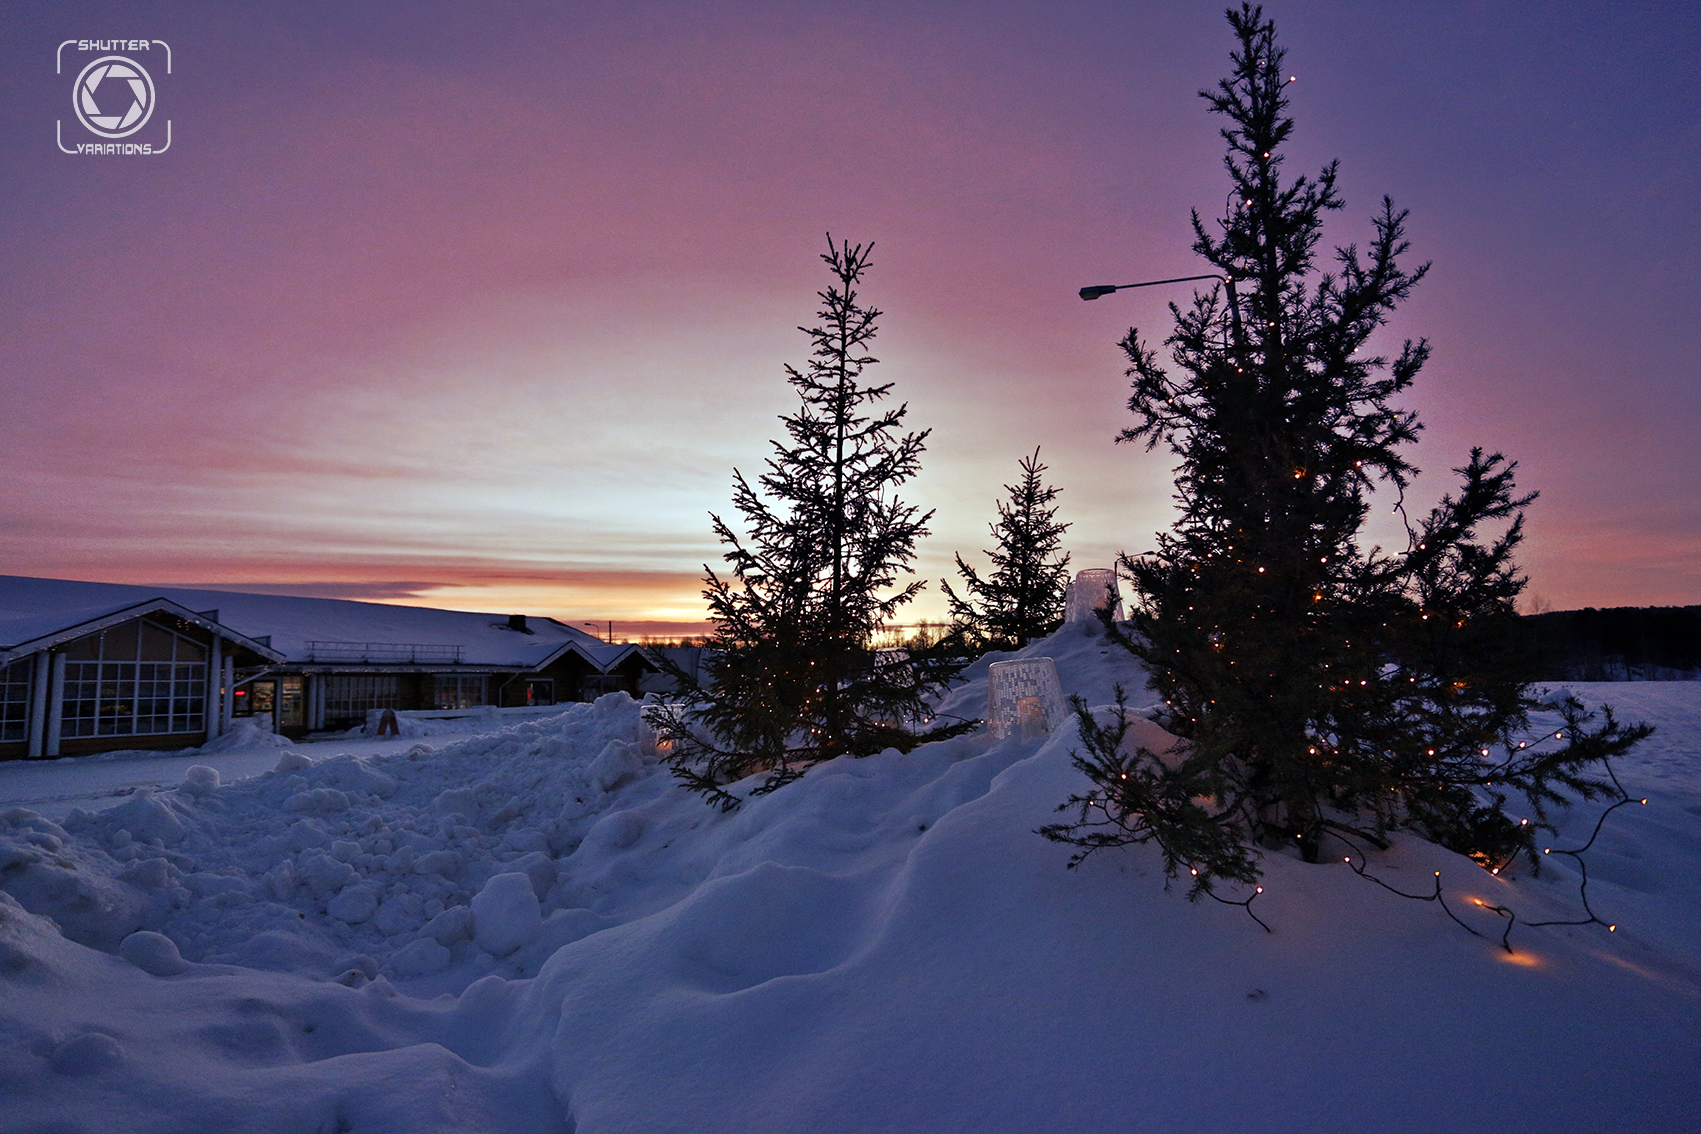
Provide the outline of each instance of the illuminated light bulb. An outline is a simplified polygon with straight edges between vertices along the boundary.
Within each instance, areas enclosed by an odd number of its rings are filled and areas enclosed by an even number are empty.
[[[1441,872],[1438,870],[1434,871],[1434,877],[1439,878]]]
[[[1496,867],[1491,869],[1491,874],[1498,875],[1500,868]]]
[[[1255,887],[1255,893],[1260,895],[1263,891],[1263,888],[1260,886]]]
[[[1430,756],[1434,756],[1437,752],[1433,749],[1429,749],[1426,753]]]
[[[1543,848],[1543,854],[1547,854],[1551,853],[1551,848]]]
[[[1485,748],[1481,750],[1481,755],[1486,757],[1490,755],[1489,749]]]
[[[1190,874],[1197,877],[1198,872],[1196,868],[1190,868]]]
[[[1529,819],[1525,818],[1520,820],[1520,825],[1527,825]]]
[[[1345,856],[1343,860],[1344,862],[1349,863],[1352,861],[1350,856]]]
[[[1646,805],[1649,801],[1645,798],[1639,801],[1642,805]]]
[[[1484,906],[1483,900],[1479,898],[1477,899],[1473,899],[1474,903],[1480,906]]]
[[[1608,926],[1610,932],[1616,932],[1616,924],[1612,924]]]

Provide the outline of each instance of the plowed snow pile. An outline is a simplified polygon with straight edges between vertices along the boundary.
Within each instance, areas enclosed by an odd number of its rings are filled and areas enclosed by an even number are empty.
[[[19,1131],[334,1131],[1235,1130],[1694,1130],[1701,1048],[1701,683],[1575,687],[1661,729],[1620,775],[1652,801],[1615,812],[1590,858],[1590,900],[1621,926],[1515,930],[1510,957],[1497,946],[1503,922],[1470,902],[1476,897],[1515,908],[1523,920],[1578,916],[1576,875],[1565,868],[1493,879],[1467,860],[1409,838],[1374,859],[1373,873],[1410,891],[1442,881],[1474,938],[1432,904],[1402,901],[1345,868],[1267,855],[1262,930],[1240,909],[1168,895],[1152,848],[1111,851],[1068,873],[1066,851],[1031,834],[1080,783],[1069,762],[1074,727],[1028,743],[976,737],[826,766],[724,815],[673,784],[632,701],[619,694],[504,729],[369,759],[312,759],[313,745],[278,750],[276,771],[232,784],[193,768],[178,787],[54,822],[17,808],[0,819],[0,1128]],[[1131,663],[1074,627],[1025,652],[1057,658],[1065,689],[1102,706],[1117,681],[1149,700]],[[986,694],[984,660],[943,709],[978,716]],[[1583,807],[1555,845],[1580,845],[1599,811]]]

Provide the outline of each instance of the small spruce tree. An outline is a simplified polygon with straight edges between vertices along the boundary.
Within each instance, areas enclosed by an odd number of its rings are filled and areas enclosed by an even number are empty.
[[[1369,351],[1367,341],[1426,272],[1405,267],[1404,216],[1384,197],[1367,249],[1337,248],[1331,273],[1316,266],[1323,214],[1341,207],[1334,166],[1284,182],[1281,149],[1292,131],[1274,28],[1254,6],[1227,13],[1238,42],[1232,75],[1202,97],[1224,118],[1231,203],[1215,234],[1193,213],[1194,250],[1238,286],[1239,314],[1210,294],[1197,296],[1166,341],[1179,374],[1166,370],[1132,330],[1125,339],[1136,424],[1118,439],[1167,446],[1177,456],[1178,521],[1152,554],[1121,561],[1134,586],[1131,635],[1109,630],[1144,662],[1167,706],[1166,725],[1183,739],[1177,760],[1126,747],[1126,721],[1094,722],[1080,705],[1085,753],[1075,758],[1093,786],[1064,805],[1076,818],[1041,831],[1081,848],[1073,862],[1103,847],[1156,840],[1172,877],[1189,870],[1195,898],[1217,879],[1256,879],[1255,846],[1297,845],[1312,862],[1330,830],[1385,846],[1388,831],[1406,827],[1497,868],[1522,851],[1539,867],[1535,832],[1551,829],[1547,809],[1569,798],[1618,794],[1599,770],[1651,731],[1566,703],[1561,733],[1532,743],[1529,714],[1538,708],[1513,641],[1514,601],[1526,584],[1512,558],[1522,538],[1522,509],[1535,498],[1514,489],[1515,462],[1476,449],[1457,471],[1463,486],[1408,529],[1409,546],[1393,553],[1360,544],[1372,489],[1380,481],[1402,504],[1415,470],[1403,454],[1422,426],[1396,403],[1428,358],[1427,343],[1407,341],[1392,361]],[[1528,804],[1527,824],[1507,815],[1508,798]]]
[[[1041,481],[1047,466],[1040,463],[1038,448],[1032,456],[1021,460],[1022,478],[1017,485],[1004,485],[1009,501],[997,501],[999,520],[989,526],[997,546],[985,552],[994,568],[984,579],[957,554],[956,562],[965,590],[961,597],[942,579],[958,647],[975,652],[1018,649],[1025,640],[1049,635],[1060,624],[1068,578],[1068,554],[1057,555],[1062,536],[1070,524],[1057,522],[1055,500],[1060,490]]]
[[[975,723],[932,724],[928,701],[962,666],[939,649],[877,650],[874,635],[925,586],[919,579],[900,586],[932,515],[900,500],[894,491],[918,472],[928,432],[901,432],[908,406],[880,409],[892,386],[863,381],[880,311],[859,304],[856,287],[868,267],[872,246],[836,244],[829,238],[824,260],[837,281],[819,294],[821,325],[804,329],[814,348],[804,371],[787,365],[786,378],[801,397],[755,486],[735,469],[734,504],[745,520],[743,536],[716,514],[710,517],[732,574],[724,578],[708,567],[705,594],[714,627],[701,677],[664,664],[681,689],[678,698],[649,712],[677,777],[728,810],[739,802],[725,786],[756,772],[768,773],[758,792],[772,791],[817,762],[846,754],[860,756],[960,734]]]

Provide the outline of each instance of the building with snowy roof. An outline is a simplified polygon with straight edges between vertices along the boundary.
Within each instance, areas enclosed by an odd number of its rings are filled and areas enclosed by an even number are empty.
[[[620,688],[636,694],[643,676],[656,668],[637,646],[609,643],[552,619],[316,598],[0,576],[0,759],[81,754],[115,749],[188,747],[218,736],[238,717],[257,717],[277,732],[292,736],[364,723],[369,710],[462,710],[484,705],[519,706],[585,700]]]

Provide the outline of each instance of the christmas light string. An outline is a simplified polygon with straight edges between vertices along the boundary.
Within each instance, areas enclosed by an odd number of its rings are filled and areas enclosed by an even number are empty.
[[[1474,936],[1481,937],[1486,936],[1457,917],[1448,905],[1444,896],[1440,871],[1434,871],[1434,891],[1429,895],[1408,893],[1369,873],[1364,863],[1364,852],[1348,839],[1337,833],[1336,836],[1360,854],[1357,862],[1352,855],[1343,856],[1344,861],[1359,877],[1364,878],[1401,897],[1413,900],[1437,903],[1450,919]],[[1508,939],[1515,917],[1510,910],[1500,906],[1488,905],[1478,898],[1477,905],[1510,918],[1501,939],[1502,946],[1508,953],[1512,952]]]
[[[1592,848],[1608,817],[1620,807],[1632,802],[1647,803],[1647,798],[1636,798],[1627,793],[1609,764],[1606,770],[1621,797],[1600,815],[1588,840],[1578,848],[1544,848],[1544,854],[1561,853],[1576,859],[1581,873],[1579,897],[1588,918],[1523,922],[1531,928],[1599,924],[1616,933],[1617,925],[1598,916],[1587,899],[1588,875],[1583,854]],[[1473,936],[1487,939],[1486,935],[1459,918],[1447,902],[1439,870],[1434,872],[1432,893],[1408,893],[1369,872],[1366,851],[1337,827],[1330,832],[1355,852],[1342,859],[1355,874],[1400,897],[1423,902],[1435,902],[1450,919]],[[1265,932],[1273,934],[1273,928],[1254,912],[1251,905],[1264,891],[1263,885],[1255,885],[1251,894],[1240,900],[1225,898],[1207,886],[1197,886],[1194,892],[1224,905],[1241,907]],[[1471,899],[1477,907],[1506,919],[1499,943],[1506,954],[1514,954],[1509,937],[1520,919],[1512,908],[1479,898]],[[1104,812],[1104,822],[1134,833],[1123,817],[1111,812],[1110,799],[1093,796],[1073,800],[1087,811],[1096,808]],[[1108,838],[1071,859],[1071,869],[1094,850],[1119,844]],[[1516,859],[1516,853],[1488,871],[1496,877]],[[1152,839],[1162,844],[1148,829],[1129,841],[1142,842]],[[1188,865],[1189,877],[1199,880],[1200,868],[1195,865]]]
[[[1576,926],[1599,924],[1615,934],[1617,925],[1602,918],[1594,912],[1587,898],[1588,877],[1586,863],[1582,856],[1596,841],[1608,817],[1619,808],[1633,802],[1647,805],[1647,799],[1634,797],[1625,791],[1609,764],[1606,770],[1621,797],[1600,815],[1588,840],[1578,848],[1543,848],[1543,854],[1559,853],[1571,856],[1578,864],[1580,872],[1579,899],[1588,918],[1523,922],[1527,927]],[[1412,894],[1393,886],[1368,872],[1365,852],[1337,830],[1334,835],[1356,852],[1357,860],[1351,855],[1343,856],[1343,860],[1354,873],[1401,897],[1412,900],[1437,902],[1452,920],[1474,936],[1486,936],[1458,918],[1446,903],[1439,870],[1434,872],[1434,890],[1432,894]],[[1519,919],[1513,909],[1478,898],[1472,899],[1475,905],[1507,919],[1500,943],[1508,954],[1514,952],[1508,939]],[[1515,852],[1506,861],[1488,871],[1497,877],[1517,857]]]
[[[1616,923],[1610,923],[1601,918],[1592,910],[1587,897],[1588,876],[1585,860],[1580,856],[1591,848],[1601,831],[1607,818],[1620,807],[1632,802],[1647,805],[1647,798],[1636,799],[1625,792],[1609,764],[1606,771],[1622,797],[1605,810],[1599,818],[1589,839],[1583,846],[1574,849],[1554,848],[1544,848],[1543,854],[1558,853],[1570,856],[1577,862],[1581,876],[1579,890],[1581,904],[1589,917],[1582,920],[1556,920],[1540,922],[1526,922],[1532,926],[1555,926],[1601,924],[1606,926],[1609,932],[1616,932]]]
[[[1210,889],[1201,889],[1202,894],[1224,905],[1235,906],[1243,908],[1247,914],[1268,933],[1274,934],[1272,928],[1255,914],[1251,908],[1252,902],[1263,893],[1263,887],[1259,885],[1254,887],[1253,893],[1242,901],[1235,901],[1224,898]],[[1191,876],[1197,877],[1199,870],[1195,867],[1190,867]]]

